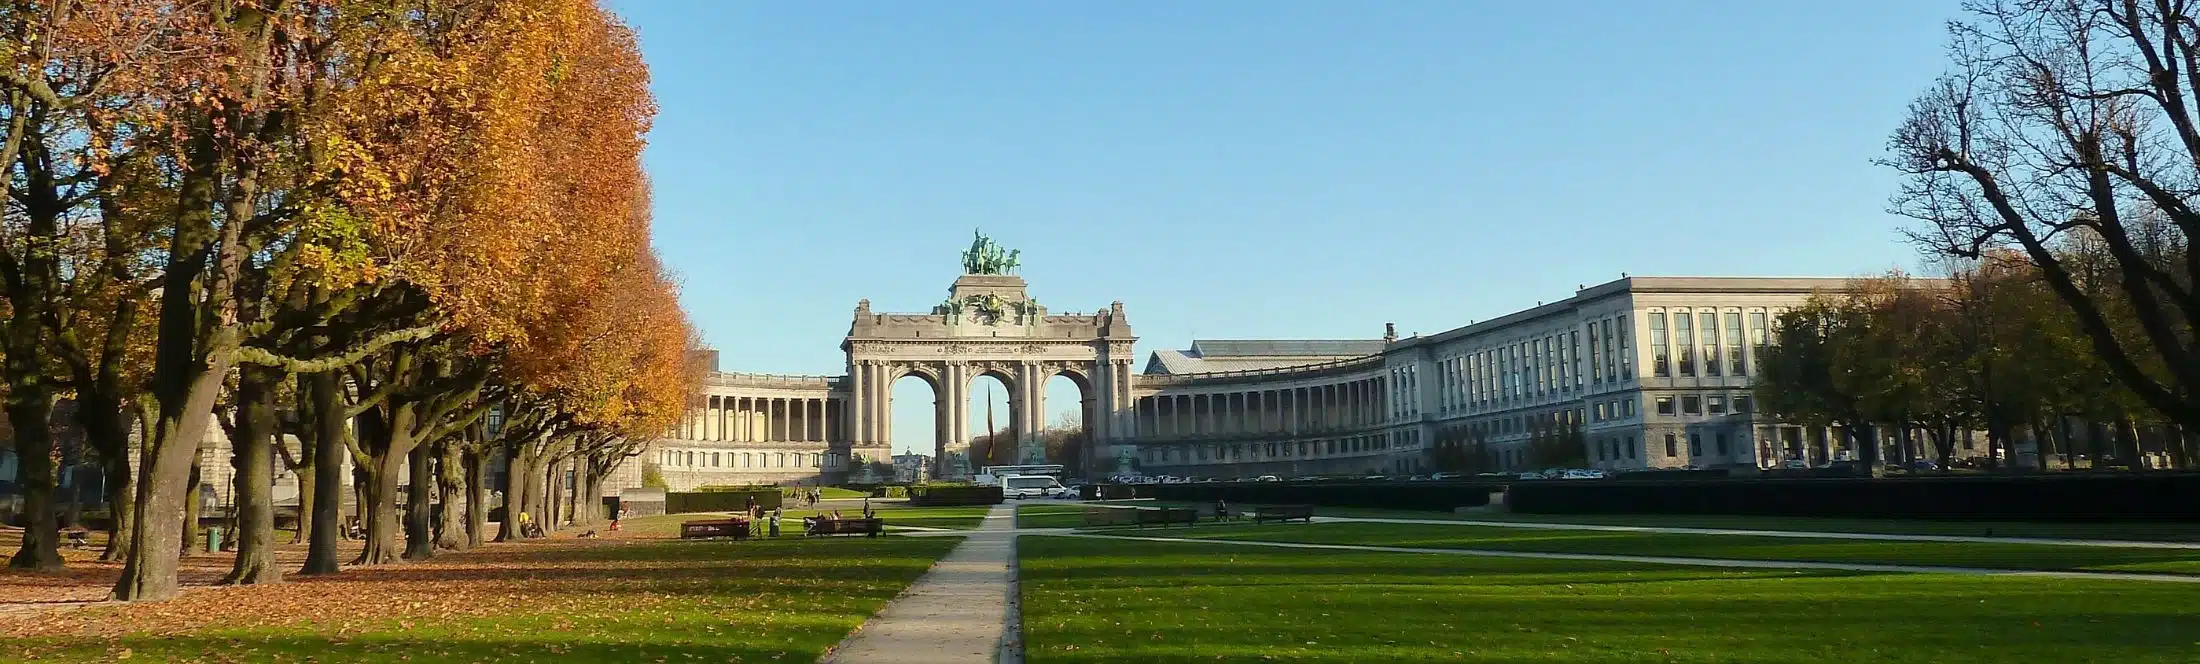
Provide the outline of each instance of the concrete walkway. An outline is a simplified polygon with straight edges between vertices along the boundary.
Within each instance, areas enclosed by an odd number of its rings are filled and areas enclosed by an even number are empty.
[[[2156,549],[2200,550],[2200,543],[2178,542],[1939,535],[1913,534],[1891,534],[1677,527],[1633,526],[1567,523],[1474,520],[1337,517],[1317,517],[1313,521],[1328,523],[1375,523],[1503,527],[1510,528],[1647,533],[1697,534],[1821,539],[1971,543],[2031,544]]]
[[[2070,578],[2186,583],[2200,583],[2200,576],[2113,572],[2047,571],[1904,565],[1648,556],[1604,554],[1550,553],[1495,550],[1294,543],[1248,540],[1213,539],[1072,533],[1058,533],[1067,537],[1325,550],[1428,554],[1616,562],[1751,569],[1805,569],[1870,572],[1955,574]]]
[[[904,663],[911,664],[1021,663],[1021,653],[1015,595],[1014,506],[1005,504],[992,508],[979,529],[971,532],[965,540],[899,596],[836,647],[824,661],[842,664]],[[958,533],[921,533],[925,535],[953,535]]]

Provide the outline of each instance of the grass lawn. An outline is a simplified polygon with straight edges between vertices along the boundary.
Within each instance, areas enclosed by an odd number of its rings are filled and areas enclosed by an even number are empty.
[[[1018,528],[1074,528],[1083,526],[1083,512],[1088,506],[1084,504],[1074,503],[1056,503],[1052,504],[1025,504],[1017,506],[1016,517]]]
[[[1811,571],[1732,570],[1435,555],[1276,550],[1217,545],[1030,536],[1019,542],[1026,657],[1031,662],[1191,662],[1240,661],[1357,662],[1420,661],[1561,662],[2191,662],[2200,650],[2200,585],[1982,576],[1861,574]]]
[[[1931,565],[2011,569],[2121,571],[2200,574],[2200,550],[2148,549],[2033,544],[1870,541],[1772,537],[1531,529],[1498,527],[1335,522],[1313,524],[1219,525],[1177,530],[1162,536],[1178,537],[1411,547],[1745,559]]]
[[[173,601],[136,605],[98,605],[72,610],[0,610],[0,661],[107,661],[128,656],[143,661],[583,662],[604,661],[810,661],[816,659],[958,543],[952,538],[849,538],[695,542],[630,538],[666,527],[677,518],[633,519],[634,528],[593,540],[562,538],[498,545],[421,562],[347,570],[326,578],[294,577],[280,585],[228,588],[194,588]]]
[[[1318,507],[1317,515],[1349,517],[1539,522],[1608,525],[1891,534],[1904,534],[2200,542],[2200,523],[2163,523],[1943,521],[1720,515],[1559,515],[1494,512],[1461,514],[1448,512]]]

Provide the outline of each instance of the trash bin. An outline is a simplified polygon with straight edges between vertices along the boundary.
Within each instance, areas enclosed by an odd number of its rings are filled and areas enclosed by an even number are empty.
[[[206,551],[209,553],[217,553],[222,551],[222,541],[223,529],[220,527],[209,527],[206,533]]]

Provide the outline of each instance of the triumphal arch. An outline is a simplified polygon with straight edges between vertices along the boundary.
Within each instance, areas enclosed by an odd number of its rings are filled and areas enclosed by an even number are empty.
[[[1044,385],[1055,376],[1066,376],[1081,388],[1084,427],[1095,445],[1088,459],[1112,459],[1117,455],[1109,444],[1130,435],[1135,337],[1119,300],[1103,311],[1087,314],[1053,315],[1027,292],[1027,283],[1017,273],[1019,256],[979,233],[962,258],[962,275],[950,286],[947,299],[924,313],[874,313],[868,300],[859,301],[843,345],[848,364],[846,411],[850,441],[855,448],[879,448],[891,444],[891,386],[902,377],[917,376],[934,389],[936,474],[945,477],[965,476],[968,471],[970,385],[981,376],[996,377],[1009,390],[1009,428],[1018,444],[1018,459],[1040,463],[1044,453],[1038,440],[1046,412]]]

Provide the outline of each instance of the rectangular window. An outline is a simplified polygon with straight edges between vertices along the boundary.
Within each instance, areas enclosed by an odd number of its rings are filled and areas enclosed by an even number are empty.
[[[1581,349],[1582,348],[1580,331],[1576,330],[1570,333],[1570,349],[1572,383],[1574,387],[1579,388],[1584,386],[1584,382]]]
[[[1665,456],[1669,458],[1678,456],[1677,435],[1669,433],[1664,435]]]
[[[1704,364],[1704,372],[1706,376],[1720,376],[1722,366],[1719,355],[1719,339],[1717,333],[1717,321],[1716,314],[1712,312],[1703,312],[1698,315],[1698,322],[1702,333]]]
[[[1588,335],[1590,374],[1590,379],[1592,383],[1600,384],[1604,381],[1602,355],[1598,350],[1597,324],[1593,322],[1587,325]]]
[[[1657,415],[1675,415],[1673,397],[1667,396],[1660,396],[1655,399],[1656,411]]]
[[[1754,350],[1753,356],[1762,357],[1768,343],[1766,326],[1767,320],[1767,313],[1760,311],[1753,311],[1748,314],[1749,324],[1749,342]],[[1761,371],[1761,367],[1752,362],[1753,369]]]
[[[1725,414],[1725,397],[1721,395],[1711,395],[1706,398],[1706,406],[1707,414],[1714,415],[1720,415]]]
[[[1730,448],[1726,432],[1715,432],[1715,438],[1716,452],[1719,456],[1724,457],[1730,456]]]
[[[1604,363],[1605,381],[1616,381],[1618,377],[1618,355],[1615,354],[1614,347],[1613,319],[1608,318],[1601,321],[1601,337],[1603,341],[1602,350]]]
[[[1670,359],[1666,315],[1661,312],[1653,312],[1649,314],[1650,335],[1653,348],[1653,375],[1660,377],[1670,376]]]
[[[1689,448],[1691,457],[1699,457],[1703,456],[1703,448],[1700,434],[1694,433],[1689,433]]]
[[[1733,412],[1742,414],[1746,414],[1752,412],[1752,397],[1747,395],[1739,395],[1734,397],[1733,402]]]
[[[1695,376],[1695,342],[1693,316],[1685,312],[1680,312],[1673,315],[1674,336],[1678,343],[1678,376]]]
[[[1636,415],[1636,400],[1631,397],[1621,402],[1624,410],[1623,416],[1632,417]]]
[[[1724,331],[1727,343],[1727,349],[1728,361],[1731,375],[1739,376],[1748,375],[1747,367],[1743,350],[1743,335],[1741,314],[1737,312],[1729,312],[1724,315]]]
[[[1701,397],[1694,395],[1682,396],[1682,413],[1688,415],[1698,415],[1702,414],[1701,405]]]
[[[1624,439],[1628,459],[1632,460],[1637,458],[1637,451],[1631,435]]]
[[[1628,324],[1624,318],[1617,322],[1618,349],[1617,354],[1621,380],[1633,380],[1633,370],[1635,361],[1630,352],[1631,337],[1629,333]]]
[[[1593,421],[1600,422],[1604,421],[1607,417],[1608,409],[1608,403],[1604,402],[1600,402],[1596,404],[1593,416]]]

